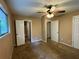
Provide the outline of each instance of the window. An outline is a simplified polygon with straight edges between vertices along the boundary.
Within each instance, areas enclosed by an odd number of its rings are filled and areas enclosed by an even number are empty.
[[[8,18],[7,14],[3,11],[4,10],[0,8],[0,36],[2,36],[8,33],[9,31],[8,22]]]

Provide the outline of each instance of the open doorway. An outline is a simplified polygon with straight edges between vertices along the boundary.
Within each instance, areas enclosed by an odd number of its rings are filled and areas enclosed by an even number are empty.
[[[27,41],[27,43],[31,43],[31,41],[32,33],[31,35],[32,29],[32,21],[28,20],[16,20],[16,44],[17,46],[24,45]]]
[[[47,42],[50,42],[51,40],[57,42],[59,41],[59,32],[58,34],[59,30],[59,21],[57,20],[50,21],[52,20],[48,21],[47,22],[47,31],[46,29],[47,33],[47,37],[46,35],[47,39]]]
[[[24,21],[24,30],[25,38],[25,42],[30,43],[31,41],[31,22],[27,21]]]
[[[51,22],[47,22],[47,43],[50,39],[51,41]]]

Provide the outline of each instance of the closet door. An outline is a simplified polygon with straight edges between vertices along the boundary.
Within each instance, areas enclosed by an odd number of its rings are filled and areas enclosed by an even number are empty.
[[[16,20],[16,34],[17,42],[17,46],[19,46],[25,44],[25,40],[24,29],[24,21],[22,20]]]
[[[74,48],[78,48],[79,50],[79,16],[75,16],[73,17],[72,30],[72,44]]]
[[[58,33],[59,29],[58,24],[59,26],[59,21],[57,20],[53,21],[51,23],[51,40],[58,42],[59,40],[59,34]]]

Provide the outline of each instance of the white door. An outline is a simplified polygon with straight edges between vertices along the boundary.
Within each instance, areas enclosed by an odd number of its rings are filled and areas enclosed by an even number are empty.
[[[58,29],[59,21],[57,20],[53,21],[51,23],[51,40],[58,42]]]
[[[22,20],[16,20],[16,34],[17,42],[17,46],[25,44],[25,40],[24,29],[24,21]]]
[[[79,50],[79,16],[74,16],[73,18],[72,31],[72,44],[74,48],[78,48]]]

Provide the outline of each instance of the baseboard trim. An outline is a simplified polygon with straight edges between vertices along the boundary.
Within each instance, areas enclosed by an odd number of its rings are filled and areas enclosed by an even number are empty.
[[[41,41],[47,43],[47,41],[42,39]]]
[[[72,46],[63,42],[58,42],[60,43],[70,47],[72,47]]]
[[[10,59],[12,59],[13,51],[14,47],[13,46],[11,54]]]
[[[42,39],[38,39],[38,40],[31,41],[32,43],[40,41],[42,41]]]

